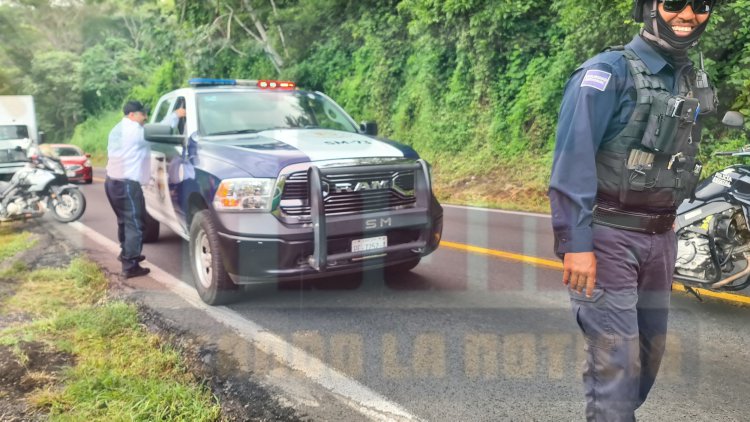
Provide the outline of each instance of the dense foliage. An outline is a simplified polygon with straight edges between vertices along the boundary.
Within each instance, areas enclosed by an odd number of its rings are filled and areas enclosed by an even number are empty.
[[[108,0],[69,1],[17,0],[0,5],[0,58],[15,65],[0,69],[0,92],[35,93],[45,128],[66,139],[77,122],[116,108],[129,96],[154,104],[160,93],[185,83],[188,75],[252,78],[291,78],[303,87],[325,91],[360,120],[377,120],[384,135],[411,144],[437,165],[437,175],[452,175],[443,182],[445,196],[459,186],[464,195],[455,199],[479,202],[491,199],[493,189],[523,194],[528,189],[541,194],[546,183],[559,103],[567,76],[585,59],[606,46],[627,43],[639,27],[629,17],[631,2],[555,0],[540,2],[525,0],[282,0],[135,1],[123,4]],[[720,91],[722,111],[735,108],[750,116],[750,0],[722,1],[702,42],[708,68]],[[706,153],[741,135],[726,133],[714,118],[707,120],[707,138],[723,140],[704,147]],[[540,194],[527,206],[543,207]],[[62,30],[64,42],[46,34]],[[486,181],[487,174],[499,180]]]

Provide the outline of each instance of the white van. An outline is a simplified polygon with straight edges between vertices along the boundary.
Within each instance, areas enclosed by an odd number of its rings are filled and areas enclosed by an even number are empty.
[[[33,97],[31,96],[23,95],[21,96],[0,96],[0,180],[8,180],[15,172],[26,164],[28,149],[37,146],[39,141]]]

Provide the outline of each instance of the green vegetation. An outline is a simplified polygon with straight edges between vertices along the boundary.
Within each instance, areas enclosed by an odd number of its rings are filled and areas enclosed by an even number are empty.
[[[0,328],[0,346],[11,347],[20,365],[26,365],[33,358],[24,351],[31,345],[41,345],[47,355],[72,355],[74,364],[60,373],[29,371],[28,378],[41,386],[26,396],[32,405],[49,413],[51,420],[67,421],[156,420],[213,421],[220,418],[220,408],[208,389],[200,385],[187,370],[178,352],[141,328],[134,305],[106,299],[107,280],[95,263],[76,257],[67,268],[46,268],[30,272],[23,263],[13,265],[0,276],[14,281],[4,283],[0,306],[0,316],[22,315],[21,322]],[[14,234],[0,232],[0,244],[4,245]]]
[[[3,239],[0,243],[0,261],[13,256],[16,254],[32,247],[36,244],[36,240],[31,233],[25,232],[18,233],[14,231],[14,225],[7,224],[0,224],[0,239]]]
[[[119,121],[122,117],[122,112],[118,110],[102,111],[101,113],[91,117],[76,127],[70,142],[81,147],[86,152],[92,154],[92,161],[95,166],[103,166],[106,161],[106,152],[108,135],[111,130]]]
[[[95,152],[103,136],[89,136],[87,132],[103,133],[106,119],[99,115],[118,109],[127,96],[153,105],[160,94],[184,84],[189,76],[252,78],[289,78],[306,88],[324,91],[360,120],[377,120],[383,135],[410,144],[435,165],[436,187],[442,198],[459,202],[543,210],[559,105],[567,76],[583,61],[606,46],[627,43],[638,28],[629,15],[632,2],[552,0],[544,3],[527,0],[377,0],[278,0],[142,1],[127,5],[109,1],[80,1],[37,8],[0,6],[0,34],[13,34],[13,41],[0,50],[0,58],[8,57],[14,65],[0,70],[0,91],[37,93],[44,120],[59,139],[68,139],[72,130],[69,113],[48,114],[54,87],[68,86],[67,102],[77,103],[76,123],[92,118],[99,122],[77,130],[74,142],[87,142]],[[750,117],[750,0],[722,1],[701,44],[709,71],[718,87],[723,111],[735,108]],[[739,143],[739,135],[727,132],[714,116],[706,120],[707,152]],[[23,69],[63,69],[64,65],[73,73],[42,78],[18,78]],[[54,29],[63,31],[72,42],[60,46],[50,45],[42,32]],[[68,8],[63,15],[75,16],[67,29],[57,26],[53,12]],[[76,53],[75,57],[35,52],[36,46]],[[21,25],[25,18],[30,22],[52,22],[46,29],[33,29],[40,25]],[[721,164],[706,154],[708,170]],[[48,2],[15,0],[17,5]]]

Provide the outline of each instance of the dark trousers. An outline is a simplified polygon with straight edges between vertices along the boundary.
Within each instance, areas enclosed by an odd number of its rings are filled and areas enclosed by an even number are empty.
[[[597,282],[594,294],[589,298],[570,290],[572,310],[585,339],[586,360],[584,364],[583,379],[586,402],[586,420],[591,421],[635,421],[634,412],[645,400],[655,381],[665,348],[671,287],[676,255],[676,241],[674,231],[653,235],[612,228],[595,224],[593,228],[594,238],[594,250],[597,260]]]
[[[108,199],[116,215],[118,227],[118,238],[120,245],[123,271],[127,271],[138,265],[137,258],[141,255],[144,226],[143,218],[145,211],[145,203],[141,186],[137,181],[114,179],[108,177],[105,182],[105,191]]]

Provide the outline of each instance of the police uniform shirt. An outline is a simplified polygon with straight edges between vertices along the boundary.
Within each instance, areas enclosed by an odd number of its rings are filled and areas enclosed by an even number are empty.
[[[597,193],[596,154],[601,144],[616,137],[626,126],[636,105],[636,91],[633,79],[630,75],[627,61],[621,52],[611,51],[599,54],[586,62],[576,70],[566,84],[559,115],[556,143],[548,195],[551,203],[553,228],[556,240],[558,254],[581,252],[593,251],[592,228],[592,213]],[[691,70],[691,64],[676,70],[657,50],[637,35],[627,46],[640,57],[652,73],[662,78],[675,95],[678,91],[680,76]]]
[[[108,142],[108,163],[106,168],[107,176],[116,179],[125,179],[138,182],[142,185],[146,185],[150,178],[150,148],[144,137],[144,129],[140,124],[125,117],[110,131]]]
[[[180,119],[176,111],[173,111],[173,112],[163,118],[160,124],[167,124],[173,129],[177,128]]]

